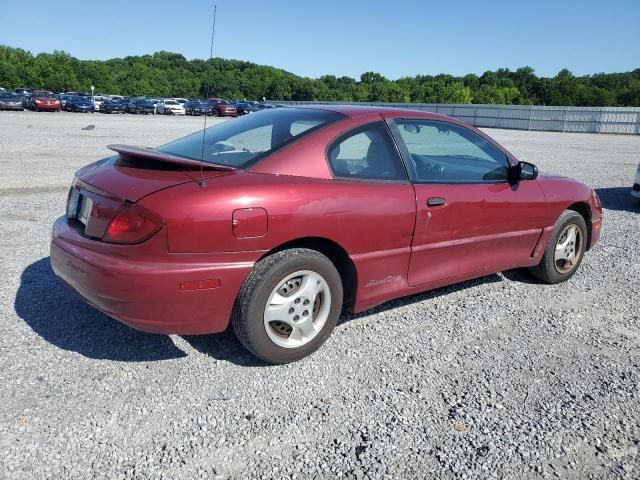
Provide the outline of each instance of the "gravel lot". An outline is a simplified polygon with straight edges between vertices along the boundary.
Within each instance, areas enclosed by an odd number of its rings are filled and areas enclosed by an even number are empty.
[[[537,164],[541,170],[569,175],[597,188],[606,208],[602,242],[587,255],[577,276],[558,286],[539,285],[520,272],[507,272],[392,302],[342,321],[321,351],[299,363],[278,367],[263,366],[243,350],[231,333],[203,337],[155,336],[136,332],[101,314],[72,296],[53,276],[48,259],[50,226],[63,212],[68,186],[77,167],[107,155],[108,142],[155,146],[201,127],[202,119],[65,113],[0,112],[1,204],[0,253],[5,280],[0,288],[0,479],[121,478],[268,478],[571,478],[640,478],[640,209],[627,194],[640,156],[640,137],[493,130],[488,132],[523,160]],[[80,129],[94,123],[93,131]]]

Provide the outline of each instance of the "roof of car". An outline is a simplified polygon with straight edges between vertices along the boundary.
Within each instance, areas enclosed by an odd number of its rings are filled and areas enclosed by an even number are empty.
[[[293,105],[293,107],[318,109],[334,111],[350,117],[357,117],[374,113],[398,115],[409,112],[415,114],[419,114],[425,118],[438,119],[444,119],[451,120],[447,116],[427,111],[407,108],[372,106],[341,104],[303,104],[301,105]]]

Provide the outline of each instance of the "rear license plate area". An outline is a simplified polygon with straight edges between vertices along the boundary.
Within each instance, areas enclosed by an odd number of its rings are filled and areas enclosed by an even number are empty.
[[[93,207],[93,202],[91,198],[81,195],[80,195],[78,215],[77,213],[77,219],[86,227],[92,211]]]

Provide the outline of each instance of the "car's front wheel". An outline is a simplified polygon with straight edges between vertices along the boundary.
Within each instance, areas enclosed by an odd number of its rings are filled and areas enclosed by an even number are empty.
[[[237,337],[250,352],[268,363],[281,364],[298,360],[314,352],[324,343],[334,329],[342,308],[343,293],[340,275],[331,261],[325,256],[314,250],[295,248],[275,253],[258,262],[240,290],[232,316],[232,325]]]
[[[559,283],[567,280],[575,274],[583,258],[587,245],[587,232],[586,223],[582,215],[572,210],[565,210],[556,221],[553,234],[548,243],[542,258],[539,264],[529,269],[533,276],[544,282],[552,284]]]

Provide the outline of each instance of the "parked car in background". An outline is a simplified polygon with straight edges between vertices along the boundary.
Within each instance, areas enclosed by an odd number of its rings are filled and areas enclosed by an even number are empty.
[[[255,105],[258,110],[271,109],[276,108],[274,105],[266,103],[262,103],[260,102]]]
[[[514,268],[528,268],[533,276],[549,285],[566,281],[576,273],[585,254],[601,237],[602,205],[592,188],[563,176],[539,175],[536,166],[519,160],[483,132],[456,119],[431,113],[399,109],[325,105],[319,107],[270,109],[250,115],[201,131],[154,149],[117,145],[109,147],[120,155],[93,163],[77,171],[68,196],[67,213],[53,225],[50,259],[54,272],[94,307],[135,328],[156,333],[185,335],[223,332],[230,322],[241,343],[255,355],[269,363],[287,363],[310,355],[328,339],[342,311],[361,312],[392,299]]]
[[[256,112],[258,110],[254,104],[246,102],[237,102],[235,105],[238,115],[244,115]]]
[[[237,108],[230,104],[228,101],[216,98],[210,98],[207,103],[213,107],[214,115],[221,116],[238,116]]]
[[[95,111],[100,111],[101,106],[103,102],[109,99],[108,97],[101,95],[94,95],[93,98],[94,107]]]
[[[46,95],[52,98],[56,96],[53,93],[47,90],[34,90],[30,93],[24,93],[23,104],[26,109],[34,110],[34,100],[36,95]]]
[[[31,110],[36,111],[50,111],[59,112],[61,109],[61,102],[56,96],[49,92],[38,92],[33,94],[30,100],[30,106]]]
[[[22,103],[22,96],[13,92],[2,91],[0,94],[0,110],[10,110],[23,111],[24,107]]]
[[[71,112],[90,113],[94,113],[95,109],[91,96],[74,96],[67,100],[65,106],[65,110]]]
[[[148,102],[150,102],[154,107],[154,114],[157,113],[157,108],[158,104],[162,101],[160,100],[162,99],[156,98],[147,97]]]
[[[157,113],[167,115],[185,115],[185,107],[177,101],[169,99],[160,101],[156,106]]]
[[[178,97],[172,99],[176,101],[179,103],[184,106],[184,104],[188,102],[188,100],[184,98]]]
[[[194,116],[205,115],[210,116],[214,114],[213,107],[206,102],[201,100],[196,100],[194,101],[188,101],[185,105],[185,114]]]
[[[155,115],[156,111],[156,106],[152,101],[145,98],[139,98],[135,99],[127,105],[127,113],[144,114],[151,114]]]
[[[135,114],[139,112],[137,112],[136,103],[139,99],[133,98],[124,101],[125,107],[125,112],[128,113]]]
[[[28,109],[30,109],[31,101],[31,94],[25,93],[20,94],[21,95],[23,108]]]
[[[634,182],[631,193],[634,197],[640,200],[640,164],[639,164],[636,171]]]
[[[32,93],[32,89],[21,88],[17,88],[16,87],[15,92],[22,95],[29,95]]]
[[[64,110],[67,102],[73,95],[67,93],[63,93],[58,95],[59,101],[60,99],[62,109]]]
[[[122,114],[126,113],[126,103],[121,100],[106,100],[101,105],[100,112],[109,114],[113,113],[122,113]]]

